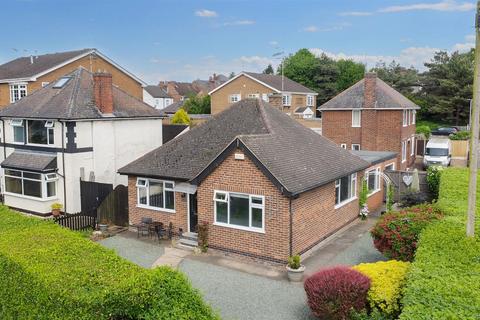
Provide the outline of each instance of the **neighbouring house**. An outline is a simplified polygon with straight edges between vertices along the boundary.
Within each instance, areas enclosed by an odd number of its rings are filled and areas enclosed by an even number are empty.
[[[416,112],[419,108],[417,105],[377,77],[376,73],[367,73],[363,79],[330,100],[318,108],[322,113],[322,134],[344,148],[353,150],[390,151],[397,153],[396,170],[406,170],[414,165],[415,159],[415,150]]]
[[[174,102],[182,101],[192,96],[203,96],[208,94],[208,92],[219,86],[228,80],[227,76],[220,74],[214,74],[208,78],[210,80],[202,80],[198,79],[191,82],[161,81],[158,85],[172,97]]]
[[[96,49],[83,49],[79,50],[62,52],[31,56],[27,57],[21,57],[0,65],[0,107],[3,107],[20,99],[49,84],[62,76],[75,70],[81,66],[93,73],[100,70],[112,74],[113,84],[137,98],[142,100],[144,82],[126,69]]]
[[[86,197],[81,191],[81,181],[89,181],[113,187],[120,184],[127,185],[127,177],[117,174],[117,170],[154,148],[162,145],[162,117],[159,111],[112,84],[112,75],[105,73],[91,73],[83,67],[79,68],[16,102],[0,110],[1,131],[3,151],[1,155],[1,188],[5,205],[24,211],[45,215],[49,213],[53,203],[61,203],[65,212],[74,213],[86,210],[81,206]],[[89,192],[89,198],[98,196],[93,192]]]
[[[304,119],[310,119],[314,118],[315,114],[313,110],[309,107],[299,107],[295,109],[294,114],[297,117]]]
[[[273,106],[277,107],[287,114],[295,118],[304,125],[317,131],[321,128],[321,123],[320,119],[316,118],[314,112],[312,117],[296,117],[295,112],[300,108],[308,108],[313,111],[316,110],[316,99],[317,93],[310,89],[286,77],[280,75],[246,72],[242,72],[221,85],[209,92],[211,99],[211,113],[215,114],[224,110],[234,103],[249,98],[256,98],[268,102]],[[271,101],[274,96],[280,101],[276,102]]]
[[[283,263],[293,254],[305,254],[324,239],[358,217],[359,213],[358,195],[365,170],[373,170],[371,186],[373,194],[381,194],[380,173],[389,157],[384,155],[377,156],[374,161],[366,161],[307,128],[277,109],[258,99],[243,99],[224,111],[216,114],[208,121],[190,130],[120,169],[119,174],[128,175],[129,205],[129,219],[131,224],[139,223],[145,216],[168,225],[171,221],[175,230],[182,235],[179,243],[192,244],[187,239],[195,239],[198,223],[209,223],[208,240],[209,247],[237,254]],[[373,160],[374,152],[368,156]]]
[[[162,110],[162,114],[166,115],[163,121],[164,125],[167,125],[171,123],[171,119],[176,112],[181,108],[182,108],[185,101],[186,100],[180,100],[182,101],[175,102],[169,106]],[[190,124],[192,127],[196,125],[204,122],[210,119],[212,115],[208,114],[189,114],[189,115],[191,122]]]
[[[164,109],[173,103],[173,99],[165,90],[158,86],[150,85],[143,88],[143,101],[153,107],[160,110]]]

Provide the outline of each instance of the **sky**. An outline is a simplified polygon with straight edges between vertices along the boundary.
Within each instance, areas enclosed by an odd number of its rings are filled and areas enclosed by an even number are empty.
[[[0,45],[0,64],[21,56],[56,52],[87,48],[96,48],[109,57],[150,84],[155,84],[162,80],[190,81],[196,79],[207,79],[212,74],[246,71],[260,72],[270,63],[279,65],[281,56],[272,56],[276,53],[290,54],[302,48],[308,48],[315,54],[325,53],[335,59],[348,58],[365,63],[372,68],[376,62],[395,60],[405,66],[413,66],[421,70],[437,50],[454,51],[466,51],[475,45],[474,29],[475,1],[437,0],[211,0],[134,0],[3,0],[0,15],[0,25],[4,31]]]

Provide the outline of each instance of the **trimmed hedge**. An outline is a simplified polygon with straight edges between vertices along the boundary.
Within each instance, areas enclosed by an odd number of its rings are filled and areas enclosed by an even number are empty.
[[[373,263],[363,263],[352,267],[353,269],[358,271],[365,275],[371,279],[371,286],[368,293],[368,300],[370,307],[373,312],[378,311],[382,314],[393,316],[398,315],[400,311],[400,299],[402,295],[402,291],[406,281],[406,275],[410,264],[411,263],[393,260],[381,261]]]
[[[477,206],[477,213],[476,236],[472,239],[466,238],[466,222],[468,179],[468,170],[464,169],[450,168],[442,172],[440,185],[438,207],[447,215],[444,219],[428,226],[422,233],[420,237],[419,247],[407,278],[407,283],[402,301],[404,307],[399,319],[478,319],[480,312],[480,238],[478,234],[480,225],[479,216],[480,194],[477,188],[477,198],[479,202]]]
[[[148,270],[137,266],[117,256],[113,251],[106,249],[76,233],[49,222],[23,216],[2,206],[0,210],[0,319],[88,319],[214,319],[218,318],[203,301],[199,293],[193,289],[184,275],[167,267]]]

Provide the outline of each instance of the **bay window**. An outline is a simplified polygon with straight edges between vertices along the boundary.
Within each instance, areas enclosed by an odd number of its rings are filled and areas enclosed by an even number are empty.
[[[368,192],[369,196],[370,195],[380,190],[380,168],[377,168],[366,172],[365,178],[367,182]]]
[[[48,174],[24,171],[19,170],[5,169],[4,173],[5,185],[5,193],[15,194],[43,199],[53,199],[56,195],[56,186],[58,178],[57,173],[46,173]]]
[[[10,103],[13,103],[19,100],[27,95],[27,84],[10,84]]]
[[[355,174],[348,175],[336,180],[335,183],[335,202],[337,208],[348,202],[356,198],[357,173],[353,173]]]
[[[137,206],[142,207],[146,207],[151,209],[169,211],[174,212],[175,206],[174,183],[170,181],[155,180],[151,179],[142,178],[138,178],[136,186],[137,188]]]
[[[239,193],[220,191],[214,191],[214,200],[215,224],[252,231],[264,232],[264,222],[265,200],[263,196]]]

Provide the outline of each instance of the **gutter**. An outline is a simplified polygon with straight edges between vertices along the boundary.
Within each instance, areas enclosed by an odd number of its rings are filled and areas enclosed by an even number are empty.
[[[292,203],[292,199],[290,196],[289,201],[289,255],[290,257],[293,256],[293,218]]]
[[[2,119],[0,119],[2,122],[2,135],[3,147],[4,161],[6,158],[6,147],[5,140],[6,142],[5,137],[5,121],[2,117]]]

